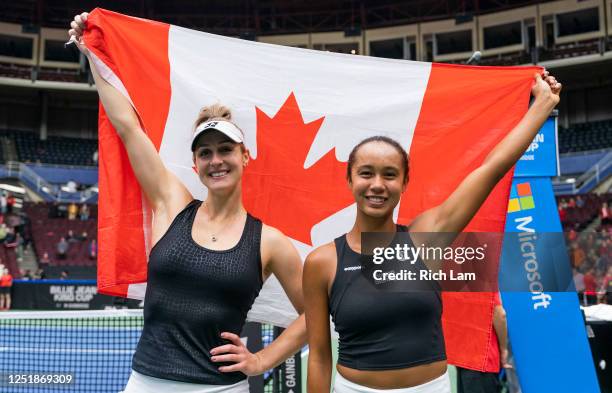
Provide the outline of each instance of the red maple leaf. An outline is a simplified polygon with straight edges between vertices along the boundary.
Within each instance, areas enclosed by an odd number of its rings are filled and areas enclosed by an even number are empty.
[[[345,176],[347,163],[336,161],[334,148],[308,169],[304,169],[304,163],[313,141],[323,122],[324,117],[308,123],[304,122],[295,96],[292,92],[275,116],[270,117],[256,107],[257,129],[257,159],[252,159],[247,167],[243,179],[243,201],[247,210],[267,224],[281,230],[285,235],[312,246],[311,233],[312,226],[354,202],[353,198],[348,189]]]

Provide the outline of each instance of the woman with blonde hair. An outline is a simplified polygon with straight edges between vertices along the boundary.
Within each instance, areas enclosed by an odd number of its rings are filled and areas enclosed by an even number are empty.
[[[132,374],[124,392],[158,392],[164,390],[182,392],[248,392],[247,376],[260,374],[277,365],[300,349],[306,338],[304,317],[300,316],[271,344],[256,354],[250,353],[238,337],[247,315],[265,280],[272,274],[277,277],[298,313],[302,313],[303,304],[301,284],[302,264],[296,249],[281,232],[264,224],[246,211],[242,203],[241,177],[249,159],[249,152],[245,146],[243,131],[232,121],[231,110],[220,105],[203,108],[195,122],[191,146],[193,160],[199,179],[209,192],[205,201],[195,200],[180,180],[165,167],[153,144],[142,130],[138,117],[127,98],[105,81],[91,66],[100,99],[107,115],[124,144],[133,170],[154,212],[152,243],[148,265],[148,282],[144,306],[144,327],[132,363]],[[87,12],[74,17],[68,34],[92,65],[87,48],[80,42],[87,25]]]

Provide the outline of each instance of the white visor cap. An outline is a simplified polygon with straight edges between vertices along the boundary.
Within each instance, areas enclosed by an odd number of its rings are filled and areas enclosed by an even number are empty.
[[[218,131],[229,137],[233,141],[237,143],[244,143],[244,136],[242,130],[241,130],[231,122],[223,120],[213,120],[201,124],[195,129],[192,140],[191,146],[191,150],[195,151],[196,146],[196,142],[199,136],[206,132],[214,130]]]

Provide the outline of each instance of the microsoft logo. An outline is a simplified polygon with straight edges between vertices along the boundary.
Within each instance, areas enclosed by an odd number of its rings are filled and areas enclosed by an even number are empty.
[[[529,182],[520,183],[515,185],[517,186],[512,186],[508,206],[507,212],[510,213],[526,210],[529,210],[535,208],[534,200],[532,194],[531,187]]]

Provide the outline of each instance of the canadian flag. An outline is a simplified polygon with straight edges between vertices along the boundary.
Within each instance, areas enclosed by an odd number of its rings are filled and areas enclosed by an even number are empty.
[[[476,67],[394,60],[330,53],[238,40],[96,9],[90,14],[84,39],[100,74],[130,99],[139,116],[144,129],[156,147],[165,165],[183,181],[195,198],[204,199],[207,192],[194,172],[190,144],[193,123],[200,108],[218,102],[231,108],[235,122],[245,131],[245,144],[253,155],[243,179],[244,204],[249,212],[292,238],[302,257],[315,248],[348,231],[354,222],[355,207],[345,179],[346,161],[353,146],[366,137],[383,134],[398,140],[410,154],[410,181],[396,214],[400,223],[409,223],[416,215],[444,201],[468,173],[479,166],[489,151],[517,124],[527,109],[534,74],[542,69],[535,67]],[[101,293],[142,299],[147,277],[147,256],[150,249],[151,212],[132,171],[123,145],[100,107],[99,131],[100,157],[99,182],[99,250],[98,285]],[[495,339],[491,323],[494,297],[488,293],[444,293],[443,323],[449,363],[481,370],[496,371],[500,362],[492,349]],[[297,315],[274,277],[268,280],[249,314],[249,320],[286,325]],[[466,231],[503,232],[511,175],[506,174],[469,225]]]

